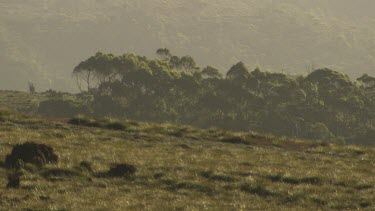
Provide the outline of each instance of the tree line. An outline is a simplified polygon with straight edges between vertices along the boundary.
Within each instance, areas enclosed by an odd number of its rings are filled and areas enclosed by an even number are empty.
[[[316,69],[306,76],[271,72],[262,70],[258,67],[251,71],[243,62],[235,63],[224,76],[221,71],[213,66],[199,67],[191,56],[179,57],[171,54],[168,49],[163,48],[156,51],[157,59],[152,59],[130,53],[118,56],[99,52],[79,64],[73,71],[73,75],[81,92],[78,96],[82,99],[78,109],[73,112],[79,112],[98,117],[119,117],[142,121],[165,122],[180,124],[187,124],[203,128],[216,127],[238,131],[247,131],[251,130],[265,132],[294,137],[325,140],[333,140],[350,143],[373,144],[375,135],[374,121],[375,117],[375,78],[366,74],[352,82],[348,76],[329,69]],[[54,104],[61,107],[61,103]]]

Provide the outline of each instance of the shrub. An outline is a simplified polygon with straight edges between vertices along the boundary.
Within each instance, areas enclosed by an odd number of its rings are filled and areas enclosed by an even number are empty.
[[[94,127],[101,127],[101,124],[97,121],[93,119],[88,118],[84,116],[78,116],[71,118],[68,122],[69,124],[81,126]]]
[[[250,143],[246,141],[246,140],[241,137],[237,136],[233,136],[231,137],[226,137],[221,139],[220,142],[228,143],[237,144],[242,144],[249,145]]]
[[[127,177],[131,176],[135,174],[137,170],[135,166],[128,164],[124,163],[122,164],[113,164],[109,171],[107,175],[111,177]]]
[[[42,115],[49,117],[60,118],[64,118],[71,117],[80,113],[84,112],[84,109],[80,108],[80,106],[73,102],[74,101],[59,99],[49,99],[51,100],[42,101],[39,105],[38,110],[37,112]]]
[[[49,146],[43,144],[39,144],[32,142],[27,142],[20,145],[15,145],[12,150],[11,154],[7,155],[5,162],[5,167],[9,169],[17,169],[21,168],[24,163],[28,163],[33,164],[40,167],[48,163],[54,163],[58,162],[58,156],[54,152],[53,148]]]
[[[109,123],[105,126],[107,129],[116,130],[125,130],[126,128],[126,127],[123,123],[116,121],[115,122],[111,122]]]

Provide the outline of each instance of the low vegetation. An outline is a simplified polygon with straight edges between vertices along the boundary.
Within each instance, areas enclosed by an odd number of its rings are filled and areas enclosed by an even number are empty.
[[[2,110],[0,116],[0,210],[26,209],[31,210],[42,210],[135,209],[167,210],[172,209],[210,209],[219,210],[242,209],[275,209],[279,210],[330,209],[342,210],[347,209],[375,209],[375,179],[374,175],[375,149],[370,147],[346,146],[322,142],[312,142],[271,136],[273,135],[240,132],[236,133],[214,128],[205,130],[183,125],[159,124],[104,119],[102,120],[78,121],[86,118],[81,116],[70,120],[44,120]],[[49,163],[41,167],[27,164],[17,171],[5,169],[5,159],[14,147],[29,141],[49,146],[59,158],[58,163]],[[122,126],[109,127],[112,122]],[[19,187],[16,181],[19,175]]]

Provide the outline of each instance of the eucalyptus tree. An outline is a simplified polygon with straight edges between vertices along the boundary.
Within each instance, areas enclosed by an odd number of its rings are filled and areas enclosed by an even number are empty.
[[[169,49],[165,48],[159,48],[158,50],[157,48],[156,54],[163,60],[169,60],[172,56],[172,55]]]
[[[375,90],[372,85],[374,78],[368,75],[364,75],[358,79],[360,86],[350,80],[348,76],[329,69],[318,69],[305,76],[295,76],[256,69],[250,72],[244,63],[239,62],[231,67],[223,78],[220,70],[210,65],[201,69],[190,56],[179,57],[172,55],[168,49],[162,48],[157,51],[159,59],[153,59],[129,53],[118,56],[110,54],[98,53],[79,64],[73,72],[82,91],[96,90],[85,94],[93,95],[93,100],[88,102],[87,111],[91,110],[97,115],[106,115],[122,117],[145,121],[166,122],[189,124],[205,128],[214,126],[234,130],[256,130],[283,135],[317,139],[329,139],[334,138],[349,141],[356,139],[361,140],[367,139],[373,134],[375,118]]]
[[[85,89],[89,92],[92,88],[96,88],[102,83],[112,81],[115,77],[117,73],[116,68],[114,65],[114,58],[115,58],[113,54],[105,54],[98,52],[93,56],[82,62],[77,66],[73,69],[73,75],[75,78],[79,89],[82,91]]]

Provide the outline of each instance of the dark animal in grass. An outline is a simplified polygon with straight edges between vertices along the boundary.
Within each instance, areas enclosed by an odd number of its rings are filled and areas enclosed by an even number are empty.
[[[7,155],[5,161],[5,167],[8,169],[17,169],[21,168],[23,163],[30,163],[35,165],[41,167],[49,163],[58,163],[58,156],[54,152],[53,148],[49,146],[43,144],[39,144],[32,142],[26,142],[26,143],[14,146],[11,154]]]
[[[135,174],[137,169],[136,168],[135,166],[128,164],[122,163],[124,164],[112,164],[112,166],[108,172],[107,173],[108,176],[111,177],[129,177]]]
[[[20,187],[20,174],[18,173],[10,173],[8,176],[8,183],[6,187],[6,188],[11,189],[9,188],[16,189]]]

